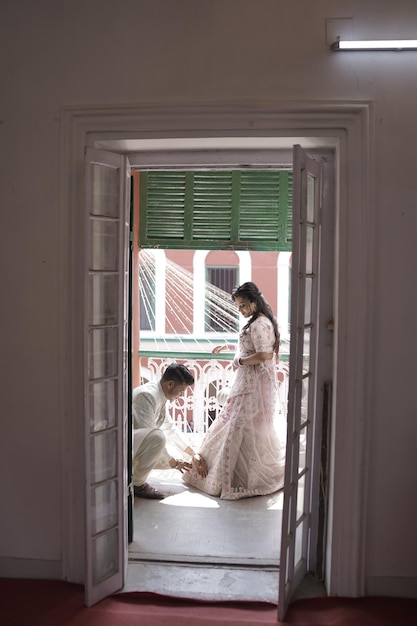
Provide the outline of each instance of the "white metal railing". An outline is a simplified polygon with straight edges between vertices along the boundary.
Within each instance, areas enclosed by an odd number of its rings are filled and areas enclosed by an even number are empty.
[[[146,365],[141,365],[141,377],[143,381],[160,379],[167,365],[172,362],[182,362],[192,373],[195,380],[193,387],[188,389],[184,395],[168,405],[168,413],[183,433],[205,433],[223,404],[234,375],[231,360],[220,360],[211,358],[206,360],[187,358],[178,354],[178,358],[162,358],[148,357]],[[277,366],[278,396],[278,413],[286,420],[288,385],[288,363],[280,361]]]

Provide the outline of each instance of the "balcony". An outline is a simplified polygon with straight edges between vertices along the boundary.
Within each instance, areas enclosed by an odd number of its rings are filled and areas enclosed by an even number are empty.
[[[182,433],[189,435],[192,440],[199,439],[207,430],[216,417],[224,402],[234,374],[232,363],[234,355],[232,351],[214,355],[210,352],[214,346],[224,343],[237,345],[237,337],[230,338],[219,337],[218,340],[196,339],[189,336],[185,337],[173,336],[162,339],[146,338],[142,336],[139,353],[141,377],[141,383],[150,380],[159,380],[168,364],[175,361],[183,364],[194,374],[195,384],[184,395],[168,405],[168,414]],[[280,359],[277,365],[278,400],[277,411],[277,422],[286,423],[288,384],[288,369],[289,347],[285,342],[281,348]]]

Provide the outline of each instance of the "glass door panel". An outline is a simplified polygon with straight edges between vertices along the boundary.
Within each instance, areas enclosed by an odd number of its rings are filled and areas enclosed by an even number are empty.
[[[90,214],[96,216],[111,217],[119,220],[120,202],[120,190],[121,182],[119,164],[115,167],[103,165],[102,163],[91,163],[90,169],[91,179],[91,190],[92,190]]]
[[[311,323],[311,314],[312,298],[312,294],[313,278],[306,276],[305,283],[305,309],[304,313],[305,323],[307,325]]]
[[[117,464],[116,448],[117,440],[117,432],[113,430],[95,434],[90,440],[90,473],[93,484],[97,484],[107,480],[116,476]]]
[[[104,378],[117,375],[117,359],[118,355],[117,334],[117,328],[107,328],[91,329],[89,335],[89,373],[90,379]]]
[[[86,522],[86,565],[85,588],[86,605],[90,606],[101,599],[123,587],[125,574],[127,481],[126,472],[126,357],[127,307],[125,302],[128,240],[126,233],[129,222],[127,184],[127,160],[121,155],[102,152],[88,148],[86,155],[86,194],[85,303],[86,307],[84,344],[85,352]]]
[[[117,575],[119,571],[119,565],[117,556],[118,552],[118,536],[117,529],[113,529],[103,534],[94,537],[92,541],[92,584],[97,587],[111,577]]]
[[[117,380],[109,380],[107,381],[91,383],[89,387],[89,395],[90,405],[89,409],[90,417],[90,429],[92,433],[113,427],[116,423],[117,401]]]
[[[317,377],[316,363],[318,282],[319,239],[317,235],[319,227],[320,173],[320,164],[307,156],[300,146],[294,146],[293,228],[290,357],[286,464],[284,490],[279,590],[278,619],[284,621],[285,614],[292,595],[307,571],[308,561],[308,541],[311,517],[310,491],[312,478],[310,465],[313,427],[316,419],[315,404]]]
[[[306,252],[305,265],[306,263],[305,271],[306,275],[312,274],[313,269],[313,253],[314,231],[314,226],[306,226]]]
[[[92,490],[92,499],[91,503],[92,513],[92,531],[95,536],[115,526],[117,522],[117,487],[116,480],[97,487]]]
[[[90,270],[117,271],[118,259],[118,230],[119,226],[117,222],[108,220],[98,219],[90,219],[90,233],[91,243]]]
[[[295,570],[299,566],[303,556],[303,532],[304,528],[303,522],[298,525],[296,529],[295,546],[294,560],[295,564]]]
[[[116,325],[118,318],[118,276],[110,274],[90,274],[89,280],[90,280],[89,290],[90,294],[89,311],[89,326],[95,326]]]
[[[302,396],[300,414],[300,429],[308,419],[308,408],[309,388],[309,384],[310,380],[308,374],[303,378],[302,385]]]

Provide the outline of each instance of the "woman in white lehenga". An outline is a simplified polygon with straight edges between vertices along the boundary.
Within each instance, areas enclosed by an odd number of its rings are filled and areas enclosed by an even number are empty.
[[[277,436],[274,420],[278,398],[277,386],[276,363],[279,347],[279,334],[276,321],[268,304],[255,284],[247,281],[233,292],[232,297],[242,315],[249,320],[240,333],[238,351],[233,361],[235,378],[224,406],[209,429],[201,446],[200,455],[204,463],[194,467],[183,475],[184,482],[196,487],[207,494],[230,500],[274,493],[283,487],[285,462],[285,448]],[[228,346],[219,346],[212,351],[217,353]]]

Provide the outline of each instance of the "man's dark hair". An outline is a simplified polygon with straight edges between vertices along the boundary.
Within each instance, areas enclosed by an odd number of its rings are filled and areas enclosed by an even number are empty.
[[[163,382],[174,381],[176,385],[185,383],[188,385],[194,384],[194,377],[192,374],[183,364],[173,363],[168,365],[163,374],[161,380]]]

